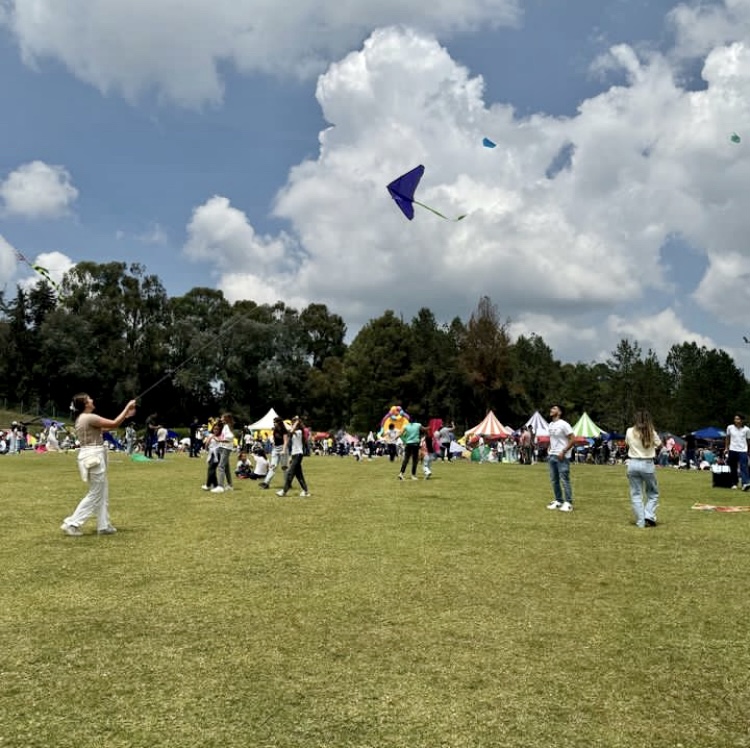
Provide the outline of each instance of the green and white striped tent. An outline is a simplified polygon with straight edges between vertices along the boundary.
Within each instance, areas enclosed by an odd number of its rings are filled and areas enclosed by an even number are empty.
[[[603,430],[597,426],[585,411],[582,416],[573,427],[573,431],[576,437],[595,438],[601,434]]]

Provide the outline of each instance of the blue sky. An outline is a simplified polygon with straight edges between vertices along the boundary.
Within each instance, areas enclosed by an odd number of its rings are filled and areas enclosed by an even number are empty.
[[[489,294],[516,334],[539,332],[563,360],[600,360],[625,336],[661,354],[684,339],[728,349],[744,367],[750,364],[741,341],[750,308],[743,279],[748,220],[740,195],[750,176],[750,155],[728,140],[732,131],[750,134],[750,109],[744,99],[750,79],[750,0],[704,3],[701,9],[667,0],[525,0],[461,0],[430,12],[416,2],[350,3],[344,16],[340,5],[294,0],[280,12],[276,3],[187,0],[180,16],[159,0],[83,0],[67,11],[49,0],[0,0],[0,238],[0,252],[15,249],[58,272],[80,260],[139,262],[159,276],[172,296],[203,284],[221,288],[230,299],[283,300],[296,306],[322,301],[345,318],[352,331],[390,307],[408,317],[426,304],[445,322],[457,315],[467,318],[481,295]],[[425,213],[406,223],[384,193],[387,181],[421,162],[428,168],[419,195],[447,213],[471,212],[461,225],[448,225]],[[6,259],[0,270],[6,291],[30,272]],[[482,134],[499,142],[495,152],[481,149]],[[560,150],[570,156],[550,171]]]

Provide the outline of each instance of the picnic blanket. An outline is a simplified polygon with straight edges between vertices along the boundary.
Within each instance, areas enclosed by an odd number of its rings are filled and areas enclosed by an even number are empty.
[[[691,508],[702,511],[713,511],[727,513],[733,513],[750,512],[750,505],[738,506],[723,506],[700,503],[695,503]]]

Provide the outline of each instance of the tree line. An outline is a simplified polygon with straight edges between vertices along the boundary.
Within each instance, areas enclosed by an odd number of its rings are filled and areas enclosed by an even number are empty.
[[[458,431],[477,423],[492,408],[503,423],[518,427],[538,408],[544,412],[552,401],[561,404],[571,422],[585,410],[601,427],[619,432],[627,428],[636,406],[649,408],[658,427],[680,434],[711,424],[728,424],[736,411],[748,411],[750,389],[743,372],[726,352],[686,342],[672,347],[663,362],[652,350],[643,351],[637,341],[623,338],[605,362],[562,363],[539,334],[510,339],[509,326],[489,297],[482,297],[468,319],[439,323],[432,311],[424,307],[408,322],[391,310],[365,324],[348,344],[345,320],[318,302],[297,311],[281,301],[271,305],[245,300],[230,304],[219,290],[198,287],[179,297],[169,297],[159,279],[139,264],[81,262],[66,274],[58,291],[43,280],[28,292],[17,286],[13,299],[0,294],[0,397],[10,403],[23,403],[28,413],[64,414],[75,391],[91,393],[103,415],[114,412],[126,401],[140,393],[139,420],[154,412],[173,426],[228,410],[246,424],[262,416],[271,405],[284,417],[300,412],[316,430],[346,429],[364,433],[376,427],[390,405],[399,403],[417,420],[439,417],[456,422]]]

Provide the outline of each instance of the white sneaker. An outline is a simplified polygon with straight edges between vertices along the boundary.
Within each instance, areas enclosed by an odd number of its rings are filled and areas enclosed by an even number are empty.
[[[416,475],[411,475],[410,478],[415,481],[419,479],[418,478]]]
[[[63,523],[60,528],[66,535],[78,537],[76,536],[82,536],[83,532],[77,527]]]
[[[562,504],[556,501],[553,501],[547,505],[547,509],[554,510],[562,508]]]
[[[400,473],[398,476],[398,479],[402,481],[404,480],[404,478],[403,474]]]
[[[203,485],[202,484],[201,489],[205,491],[209,491],[210,490],[208,486],[207,485]]]
[[[300,492],[299,496],[304,498],[312,496],[310,495],[312,494],[308,491],[304,491],[304,490]]]
[[[235,488],[231,485],[226,485],[225,487],[225,491],[233,491],[234,489]]]
[[[217,486],[211,489],[212,494],[213,493],[222,493],[224,492],[224,488],[221,486]]]
[[[101,535],[109,535],[116,534],[117,530],[114,526],[110,525],[105,528],[100,530],[98,530],[98,534]]]
[[[280,497],[284,497],[286,496],[286,492],[282,489],[281,489],[276,492],[276,495]]]
[[[573,507],[571,503],[566,501],[559,508],[560,511],[565,512],[569,512],[573,511]]]
[[[425,472],[425,480],[427,480],[431,477],[432,473],[429,470]]]

